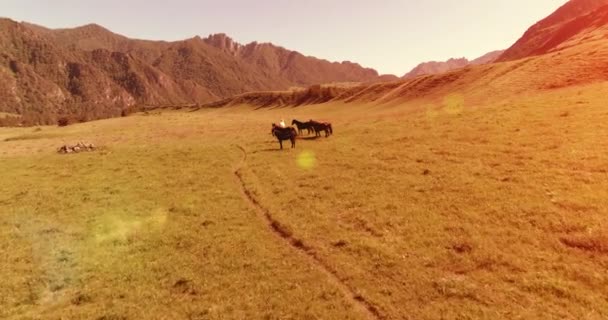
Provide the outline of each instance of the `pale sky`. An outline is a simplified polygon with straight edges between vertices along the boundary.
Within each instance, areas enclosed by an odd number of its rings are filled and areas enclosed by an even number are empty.
[[[564,0],[310,0],[175,0],[168,1],[151,0],[0,0],[0,15],[18,21],[25,21],[53,28],[73,27],[94,22],[120,34],[133,38],[160,40],[179,40],[199,35],[203,37],[213,33],[226,33],[238,42],[270,42],[304,54],[333,61],[349,60],[385,73],[403,75],[420,62],[460,57],[475,58],[490,51],[508,48],[534,23],[547,16],[568,1]]]

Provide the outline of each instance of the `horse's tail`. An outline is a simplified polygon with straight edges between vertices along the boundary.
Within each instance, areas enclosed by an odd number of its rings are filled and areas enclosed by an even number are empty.
[[[330,133],[331,134],[333,134],[333,131],[331,123],[329,123],[328,126]]]

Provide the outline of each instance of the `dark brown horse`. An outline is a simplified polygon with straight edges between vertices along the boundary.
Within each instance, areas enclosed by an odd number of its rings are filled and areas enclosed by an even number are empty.
[[[321,137],[321,132],[325,132],[325,137],[329,137],[333,133],[333,129],[331,123],[327,122],[319,122],[311,120],[310,120],[317,137]]]
[[[277,138],[280,144],[280,148],[283,149],[282,142],[284,140],[290,140],[291,142],[291,147],[295,149],[296,142],[297,132],[295,128],[291,127],[283,128],[273,123],[272,126],[271,134]]]
[[[305,122],[301,122],[295,119],[292,121],[292,125],[294,125],[297,127],[299,134],[303,134],[302,133],[303,130],[307,130],[308,135],[309,134],[312,132],[310,131],[314,132],[313,124],[311,121]]]

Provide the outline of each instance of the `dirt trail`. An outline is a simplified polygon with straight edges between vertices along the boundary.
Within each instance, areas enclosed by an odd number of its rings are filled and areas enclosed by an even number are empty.
[[[241,170],[246,166],[247,156],[246,150],[242,146],[236,145],[242,154],[242,158],[239,163],[235,166],[233,171],[241,189],[243,199],[254,209],[259,218],[267,224],[270,231],[294,251],[304,257],[319,270],[323,272],[332,283],[341,291],[344,296],[357,312],[369,319],[386,319],[372,303],[356,292],[355,288],[351,287],[339,277],[337,272],[323,261],[315,252],[312,248],[305,244],[302,240],[298,239],[290,232],[283,228],[279,221],[275,220],[270,211],[262,206],[246,187],[242,175]]]

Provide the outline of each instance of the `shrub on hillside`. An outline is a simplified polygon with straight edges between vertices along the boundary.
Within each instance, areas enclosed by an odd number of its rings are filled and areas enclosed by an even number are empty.
[[[125,117],[137,112],[138,112],[144,109],[142,106],[136,105],[131,105],[133,106],[128,106],[122,109],[121,112],[121,117]]]
[[[70,119],[67,117],[60,117],[57,122],[57,125],[60,127],[68,126],[70,123]]]

